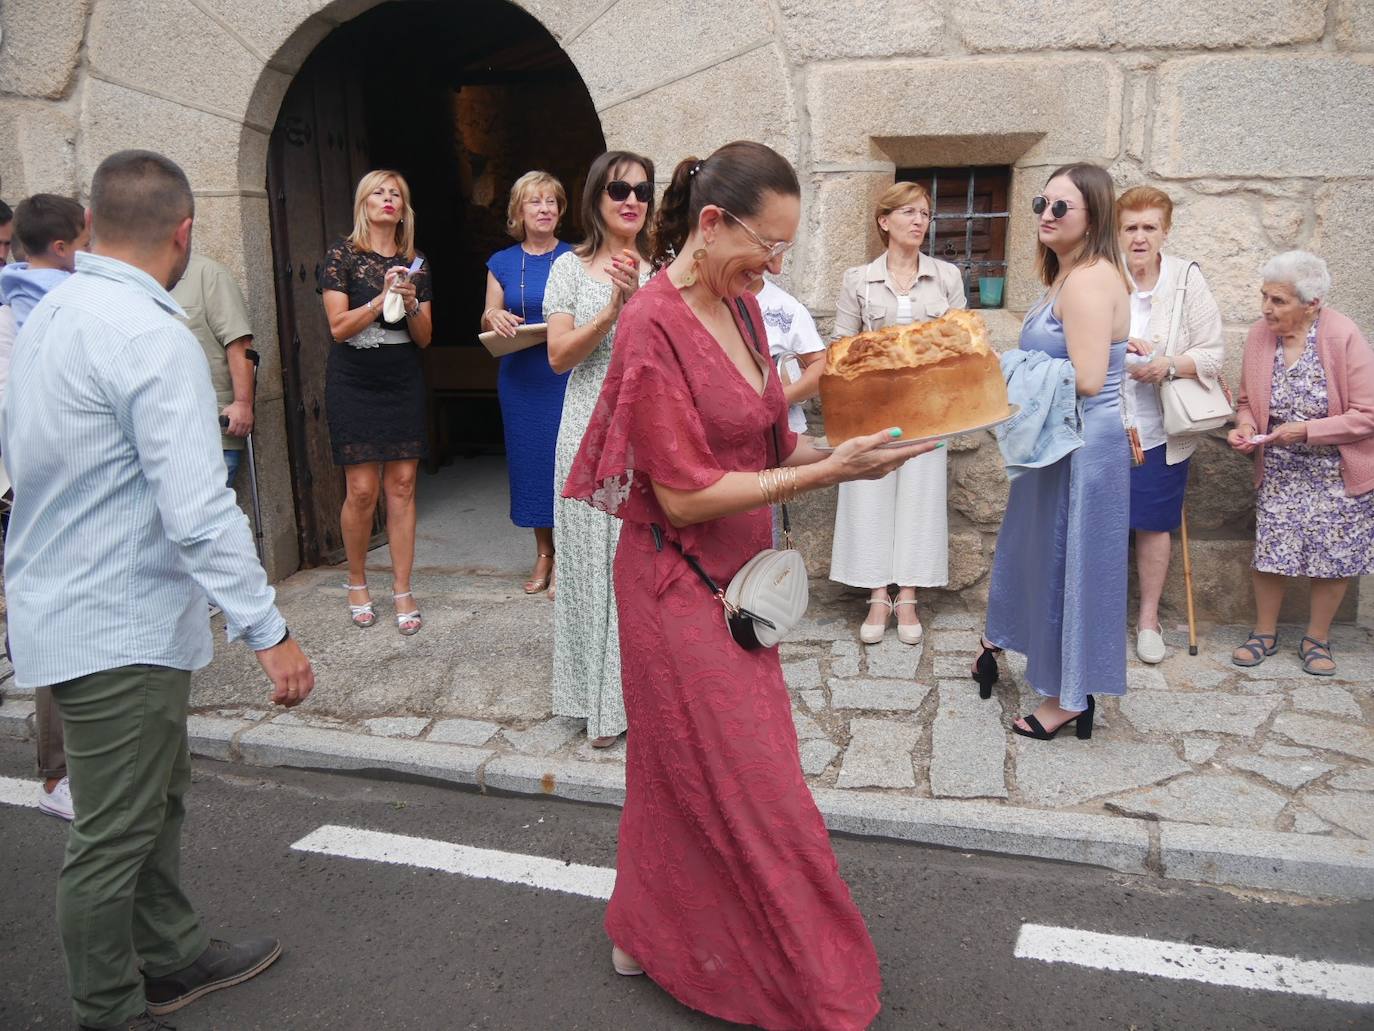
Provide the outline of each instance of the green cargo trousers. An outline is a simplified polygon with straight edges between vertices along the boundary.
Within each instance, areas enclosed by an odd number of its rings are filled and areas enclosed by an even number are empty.
[[[75,809],[57,892],[57,913],[77,1022],[94,1027],[116,1024],[145,1010],[143,972],[158,977],[191,964],[208,945],[208,935],[180,886],[180,837],[185,811],[183,799],[191,778],[186,722],[191,673],[159,666],[137,665],[107,670],[55,685],[53,691],[65,725],[67,758]]]

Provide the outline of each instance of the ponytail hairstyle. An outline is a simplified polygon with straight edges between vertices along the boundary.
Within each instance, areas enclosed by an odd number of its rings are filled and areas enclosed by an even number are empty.
[[[655,227],[652,263],[656,268],[668,264],[682,249],[696,223],[703,207],[714,204],[740,217],[756,215],[762,208],[765,193],[771,192],[784,196],[800,196],[800,185],[794,169],[786,159],[765,144],[749,141],[736,141],[722,146],[703,161],[689,156],[678,163],[660,202]]]
[[[607,184],[622,176],[633,166],[640,166],[649,184],[654,185],[654,164],[650,159],[628,151],[609,151],[594,159],[588,171],[580,206],[581,221],[586,233],[584,240],[573,248],[578,257],[586,259],[594,255],[605,240],[608,234],[601,212],[601,201]],[[646,205],[645,219],[636,237],[635,246],[640,255],[648,255],[650,247],[650,229],[655,213],[653,197]]]
[[[1087,265],[1099,259],[1105,261],[1117,271],[1127,288],[1131,289],[1119,243],[1114,184],[1108,172],[1099,166],[1088,163],[1076,163],[1059,167],[1047,178],[1046,183],[1061,176],[1069,178],[1083,197],[1086,205],[1088,222],[1086,243],[1075,262],[1075,267]],[[1042,282],[1047,286],[1052,285],[1060,272],[1059,257],[1042,242],[1038,242],[1038,265]]]

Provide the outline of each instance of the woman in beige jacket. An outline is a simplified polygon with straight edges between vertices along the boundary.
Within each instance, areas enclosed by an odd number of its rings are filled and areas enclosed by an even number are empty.
[[[1140,595],[1136,649],[1141,661],[1158,664],[1167,655],[1157,611],[1171,558],[1171,532],[1179,527],[1191,456],[1197,447],[1197,435],[1167,435],[1165,430],[1158,385],[1173,378],[1195,378],[1208,383],[1220,376],[1224,350],[1221,313],[1199,267],[1161,252],[1170,231],[1173,205],[1167,193],[1150,186],[1138,186],[1124,192],[1116,201],[1120,244],[1133,283],[1131,331],[1127,359],[1127,389],[1146,462],[1131,471],[1130,527],[1134,532]],[[1165,351],[1181,286],[1186,285],[1177,341]]]
[[[877,643],[883,636],[890,616],[896,611],[899,640],[916,645],[924,635],[917,610],[916,588],[945,586],[948,582],[948,565],[945,450],[935,450],[918,457],[879,480],[840,484],[830,574],[836,582],[870,589],[869,612],[859,631],[863,643]],[[873,262],[846,270],[836,305],[834,336],[841,337],[890,325],[924,321],[966,304],[963,280],[957,267],[920,252],[932,215],[930,196],[922,185],[898,181],[879,198],[874,217],[887,250]],[[889,594],[889,584],[898,586],[896,599]]]

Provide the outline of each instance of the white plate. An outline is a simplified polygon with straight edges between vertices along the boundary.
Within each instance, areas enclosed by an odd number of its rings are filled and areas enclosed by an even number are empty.
[[[916,444],[939,440],[992,428],[1001,424],[1016,416],[1020,410],[1020,405],[1010,404],[1006,415],[991,422],[937,435],[911,439],[904,438],[878,445],[878,449],[891,449]],[[817,450],[823,452],[833,452],[834,448],[822,442],[824,438],[818,438],[812,441]]]

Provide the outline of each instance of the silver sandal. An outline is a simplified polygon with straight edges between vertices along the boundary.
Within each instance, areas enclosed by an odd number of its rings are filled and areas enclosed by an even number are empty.
[[[376,617],[370,597],[366,603],[359,605],[355,605],[350,602],[349,607],[353,624],[361,629],[365,629],[375,625]],[[369,589],[367,584],[357,585],[345,584],[346,591],[363,591]]]
[[[410,612],[402,612],[397,610],[395,614],[399,633],[405,636],[411,636],[417,633],[424,626],[419,609],[414,607]],[[413,602],[413,591],[393,593],[393,601],[397,601],[402,597],[411,597]]]

